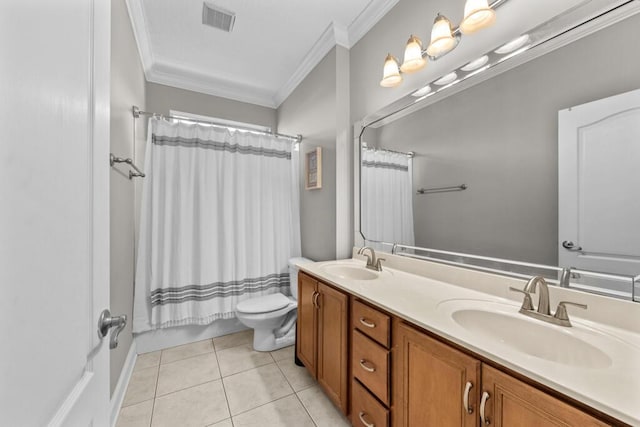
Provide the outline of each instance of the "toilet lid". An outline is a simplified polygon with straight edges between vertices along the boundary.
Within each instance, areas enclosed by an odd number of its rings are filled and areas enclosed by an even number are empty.
[[[293,301],[280,293],[276,293],[268,295],[257,297],[245,300],[237,304],[236,310],[238,311],[251,314],[262,313],[278,310],[285,307]]]

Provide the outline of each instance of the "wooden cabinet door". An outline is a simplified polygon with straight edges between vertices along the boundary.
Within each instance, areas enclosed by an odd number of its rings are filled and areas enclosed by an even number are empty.
[[[396,322],[394,332],[394,392],[393,399],[394,405],[393,426],[427,427],[431,426],[444,427],[477,427],[479,423],[478,410],[478,400],[480,384],[480,361],[433,339],[413,328],[400,322]],[[471,384],[468,394],[468,402],[471,413],[462,407],[467,383]]]
[[[485,406],[485,417],[492,426],[501,427],[517,426],[522,427],[545,427],[568,426],[590,427],[607,425],[574,407],[487,365],[483,365],[482,370],[483,384],[482,391],[488,393]]]
[[[297,341],[297,356],[302,362],[314,378],[317,378],[317,310],[315,304],[315,300],[320,298],[316,297],[317,287],[317,281],[300,271],[298,278],[298,294]]]
[[[319,305],[318,328],[318,355],[317,378],[318,382],[333,401],[347,415],[348,398],[347,394],[348,386],[348,360],[347,356],[348,350],[348,296],[318,281],[318,290],[320,294],[318,301]]]

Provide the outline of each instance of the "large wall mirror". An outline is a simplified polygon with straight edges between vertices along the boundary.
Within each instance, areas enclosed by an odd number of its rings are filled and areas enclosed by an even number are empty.
[[[600,29],[559,48],[547,49],[543,43],[531,49],[532,59],[486,79],[466,82],[467,88],[420,101],[408,95],[394,106],[395,113],[379,112],[365,119],[360,136],[360,232],[365,244],[389,251],[393,243],[436,250],[519,261],[523,266],[549,265],[572,269],[571,283],[584,282],[585,287],[627,298],[637,294],[640,271],[640,57],[637,44],[640,36],[640,16],[635,9]],[[622,280],[602,274],[588,280],[575,273],[583,270],[622,275]],[[547,51],[544,55],[534,53],[535,49]]]

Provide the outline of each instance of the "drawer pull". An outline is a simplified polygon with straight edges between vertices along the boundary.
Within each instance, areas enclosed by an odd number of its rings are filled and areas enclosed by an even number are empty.
[[[318,298],[320,294],[319,292],[315,291],[314,292],[312,297],[313,299],[313,303],[314,307],[319,308]]]
[[[365,413],[366,412],[360,411],[358,415],[359,418],[362,424],[367,427],[375,427],[375,424],[367,422],[364,417],[367,414]]]
[[[360,317],[359,320],[361,324],[369,328],[375,328],[376,326],[376,324],[367,320],[366,318],[362,317]]]
[[[469,406],[469,393],[473,385],[471,382],[467,382],[465,388],[463,396],[463,407],[465,411],[469,414],[473,414],[473,406]]]
[[[485,416],[485,409],[486,403],[490,396],[488,392],[484,391],[482,395],[482,397],[480,407],[480,417],[483,424],[488,425],[491,423],[489,418]]]
[[[359,362],[360,366],[366,371],[371,373],[375,372],[375,365],[371,364],[371,363],[364,359],[361,359]],[[374,366],[369,366],[366,364],[370,364]]]

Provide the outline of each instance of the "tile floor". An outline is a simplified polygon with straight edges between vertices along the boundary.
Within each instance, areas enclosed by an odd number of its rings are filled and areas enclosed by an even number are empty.
[[[348,422],[327,398],[304,368],[294,365],[294,347],[289,347],[272,352],[255,352],[252,348],[252,330],[149,353],[139,355],[131,378],[117,422],[117,427],[240,427],[251,426],[274,427],[302,427],[307,426],[332,427],[349,426]]]

